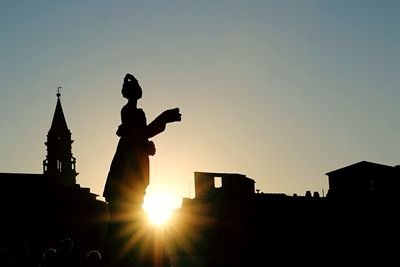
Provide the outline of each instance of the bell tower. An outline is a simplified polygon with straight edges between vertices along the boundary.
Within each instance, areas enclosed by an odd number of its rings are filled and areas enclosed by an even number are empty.
[[[58,87],[57,94],[57,102],[51,126],[47,136],[47,142],[44,143],[47,147],[47,153],[46,158],[43,162],[43,173],[53,182],[58,185],[70,187],[74,187],[76,184],[76,177],[78,174],[76,171],[76,160],[72,155],[72,146],[73,140],[71,140],[71,133],[67,126],[60,99],[60,87]]]

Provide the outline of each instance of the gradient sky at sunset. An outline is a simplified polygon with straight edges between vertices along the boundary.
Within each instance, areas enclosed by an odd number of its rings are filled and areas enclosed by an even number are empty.
[[[351,1],[259,1],[253,0],[233,1],[50,1],[1,1],[0,6],[0,172],[42,173],[42,161],[46,154],[45,142],[56,104],[56,88],[62,86],[61,100],[68,125],[72,133],[74,155],[77,159],[78,183],[101,195],[110,162],[118,140],[115,132],[120,122],[120,109],[126,102],[120,94],[123,77],[128,71],[136,76],[143,88],[143,98],[138,102],[150,121],[165,109],[180,107],[183,122],[168,125],[166,131],[153,139],[158,152],[151,159],[151,184],[148,190],[169,192],[175,196],[178,204],[182,197],[193,197],[193,171],[242,173],[254,179],[260,191],[303,195],[306,190],[328,192],[326,172],[363,160],[392,165],[400,163],[400,15],[400,1]]]

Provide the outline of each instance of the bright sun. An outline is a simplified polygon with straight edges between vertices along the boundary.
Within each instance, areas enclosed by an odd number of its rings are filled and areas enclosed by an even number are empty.
[[[172,196],[166,193],[160,192],[150,192],[146,194],[144,202],[143,208],[146,212],[149,220],[152,224],[157,225],[161,225],[166,223],[170,218],[172,212],[175,208],[174,200]]]

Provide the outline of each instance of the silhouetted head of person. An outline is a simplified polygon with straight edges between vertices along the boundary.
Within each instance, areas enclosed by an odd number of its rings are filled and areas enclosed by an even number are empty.
[[[49,248],[45,250],[42,257],[42,266],[44,267],[48,267],[57,266],[57,250],[53,248]]]
[[[125,77],[121,92],[124,98],[126,98],[129,100],[137,100],[141,98],[142,96],[142,89],[137,80],[133,75],[128,73]]]
[[[89,251],[86,255],[86,260],[87,266],[93,267],[95,266],[99,266],[101,262],[101,256],[100,252],[96,250],[91,250],[93,251]]]

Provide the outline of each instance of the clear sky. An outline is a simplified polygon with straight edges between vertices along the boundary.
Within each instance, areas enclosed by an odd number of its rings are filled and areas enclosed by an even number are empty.
[[[55,108],[57,86],[63,86],[61,99],[67,122],[73,138],[73,154],[77,159],[78,183],[101,195],[110,163],[118,140],[115,132],[120,122],[120,109],[126,102],[120,94],[123,77],[128,71],[136,76],[143,88],[143,98],[138,102],[150,121],[165,109],[180,107],[183,122],[168,125],[166,131],[153,139],[158,152],[151,159],[151,192],[162,191],[176,196],[178,206],[182,197],[194,197],[193,171],[242,173],[254,179],[260,191],[304,195],[306,190],[328,192],[327,172],[363,160],[392,165],[400,163],[400,89],[400,1],[369,0],[323,1],[257,1],[253,0],[201,1],[5,1],[0,2],[0,172],[41,173],[46,151],[45,142]]]

